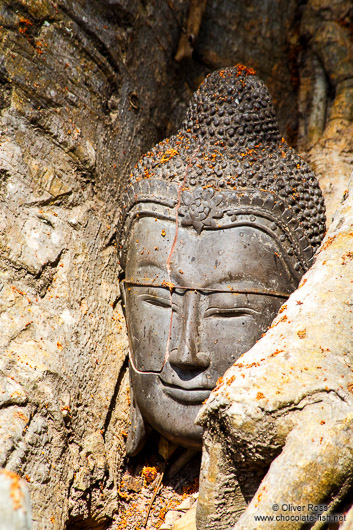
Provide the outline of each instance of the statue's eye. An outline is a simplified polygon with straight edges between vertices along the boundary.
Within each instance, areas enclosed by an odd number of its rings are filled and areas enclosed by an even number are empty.
[[[210,317],[217,318],[224,318],[245,317],[249,317],[249,316],[253,317],[261,313],[251,308],[239,308],[241,307],[233,308],[228,308],[210,307],[205,311],[204,316],[206,318]]]
[[[142,300],[147,304],[163,308],[167,308],[170,309],[171,307],[171,303],[170,298],[163,297],[150,294],[143,294],[145,295],[141,295]]]

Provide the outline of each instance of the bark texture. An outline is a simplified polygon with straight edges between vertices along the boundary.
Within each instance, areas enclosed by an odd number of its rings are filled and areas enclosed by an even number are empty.
[[[305,7],[301,21],[299,36],[303,46],[299,54],[300,62],[300,86],[298,102],[299,116],[299,147],[307,153],[306,158],[319,176],[321,185],[326,197],[327,216],[330,223],[337,204],[347,187],[353,164],[352,124],[353,118],[353,41],[352,32],[353,4],[351,0],[340,0],[333,2],[322,0],[309,0]]]

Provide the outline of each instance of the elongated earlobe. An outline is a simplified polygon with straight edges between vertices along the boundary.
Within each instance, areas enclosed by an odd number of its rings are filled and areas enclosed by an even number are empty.
[[[126,451],[128,456],[135,456],[142,450],[151,431],[151,428],[147,425],[145,423],[140,410],[133,395],[133,391],[132,386],[130,386],[131,390],[130,421],[131,422],[128,434],[126,446]]]

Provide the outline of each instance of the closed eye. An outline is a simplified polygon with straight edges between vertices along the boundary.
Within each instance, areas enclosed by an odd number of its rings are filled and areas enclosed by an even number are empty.
[[[219,308],[211,307],[206,310],[204,314],[205,317],[222,318],[242,317],[247,316],[255,316],[261,313],[251,308]]]
[[[141,295],[142,300],[147,304],[158,307],[170,309],[171,307],[170,299],[165,298],[151,295],[148,295],[144,294],[146,295]]]

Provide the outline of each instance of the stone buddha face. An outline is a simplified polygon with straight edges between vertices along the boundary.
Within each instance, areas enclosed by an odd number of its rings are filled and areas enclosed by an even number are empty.
[[[148,425],[170,440],[186,447],[201,448],[201,428],[193,424],[202,403],[227,369],[260,338],[310,265],[325,232],[325,210],[322,194],[312,171],[280,135],[270,94],[251,68],[239,65],[211,73],[195,93],[190,103],[185,120],[177,134],[159,143],[143,156],[132,171],[121,199],[118,221],[118,256],[125,275],[123,289],[130,347],[130,374],[132,390],[131,423],[126,449],[130,455],[136,454],[142,446]]]
[[[191,227],[179,226],[176,234],[176,222],[150,217],[142,217],[133,224],[128,241],[124,285],[126,314],[130,347],[130,376],[135,401],[145,422],[169,440],[185,447],[202,448],[202,429],[193,423],[203,401],[208,398],[218,379],[242,354],[250,349],[266,330],[286,298],[295,288],[296,284],[275,240],[259,227],[249,226],[235,226],[222,229],[204,230],[200,234]]]

